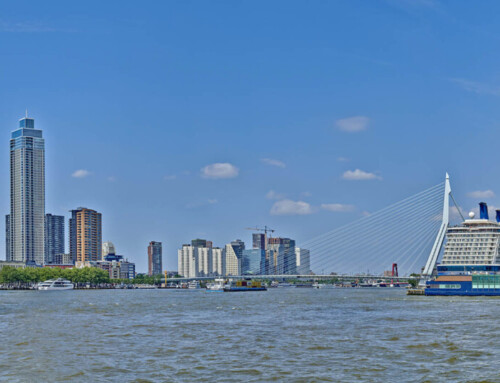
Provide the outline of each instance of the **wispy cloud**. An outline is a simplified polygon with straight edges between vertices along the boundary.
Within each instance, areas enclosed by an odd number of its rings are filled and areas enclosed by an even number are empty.
[[[281,168],[285,168],[286,166],[287,165],[283,162],[279,160],[268,158],[262,158],[261,161],[262,162],[272,166],[280,167]]]
[[[355,210],[355,206],[354,205],[344,204],[333,203],[329,204],[321,204],[321,208],[328,211],[335,212],[351,212]]]
[[[274,203],[270,211],[271,215],[305,215],[312,214],[313,210],[310,204],[306,202],[302,201],[295,201],[287,199],[279,201]]]
[[[366,130],[370,121],[369,117],[361,116],[356,116],[337,120],[335,123],[339,130],[346,132],[353,133],[360,132]]]
[[[77,178],[84,178],[92,174],[91,173],[91,172],[87,170],[83,169],[79,169],[72,173],[72,177]]]
[[[456,84],[465,90],[471,92],[482,95],[489,95],[500,96],[500,86],[494,86],[490,84],[473,81],[461,78],[451,78],[450,81]]]
[[[349,170],[343,173],[343,174],[342,178],[348,180],[354,181],[367,180],[382,180],[382,177],[377,175],[374,173],[366,172],[362,170],[358,169],[356,169],[353,171]]]
[[[475,191],[467,193],[467,197],[479,199],[486,199],[493,198],[495,197],[495,193],[491,190],[487,190],[481,191],[477,190],[479,191]]]
[[[114,182],[116,181],[116,177],[114,176],[110,176],[108,177],[107,178],[108,182]]]
[[[54,32],[58,31],[57,29],[43,24],[38,22],[29,22],[25,21],[19,22],[12,22],[0,21],[0,31],[6,32],[17,33],[39,33]]]
[[[349,158],[343,157],[338,157],[337,160],[339,162],[349,162],[350,160]]]
[[[285,197],[285,195],[280,193],[275,192],[274,190],[271,190],[266,194],[266,198],[269,199],[284,199]]]
[[[166,175],[162,178],[166,181],[171,181],[176,179],[178,177],[175,175]]]
[[[206,166],[201,169],[201,174],[203,178],[214,179],[224,179],[237,177],[239,173],[239,169],[235,166],[229,163],[215,163]]]
[[[198,201],[189,203],[184,206],[188,209],[193,209],[203,207],[209,205],[217,204],[219,200],[215,199],[208,199],[206,200]]]

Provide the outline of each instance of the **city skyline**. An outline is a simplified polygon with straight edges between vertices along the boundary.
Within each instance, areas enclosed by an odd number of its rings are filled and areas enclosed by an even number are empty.
[[[9,135],[26,107],[46,139],[46,211],[61,216],[80,205],[103,213],[103,241],[114,241],[118,251],[137,263],[137,270],[147,272],[146,246],[152,239],[163,242],[164,269],[176,270],[177,247],[194,237],[207,237],[222,245],[237,237],[251,243],[243,228],[268,225],[278,230],[277,235],[294,237],[298,244],[440,182],[446,169],[453,177],[457,201],[465,211],[476,207],[477,197],[499,207],[500,182],[488,173],[488,164],[495,161],[494,148],[486,145],[500,139],[497,82],[498,57],[487,41],[496,34],[495,3],[481,3],[472,9],[433,2],[356,2],[307,4],[291,1],[260,5],[226,3],[170,6],[166,4],[129,5],[118,8],[90,1],[81,19],[74,3],[48,9],[33,1],[9,3],[3,6],[0,40],[5,51],[0,108],[4,145],[0,145],[0,178],[9,181]],[[3,214],[9,213],[9,190],[6,186],[0,192]],[[0,255],[5,260],[5,245]]]

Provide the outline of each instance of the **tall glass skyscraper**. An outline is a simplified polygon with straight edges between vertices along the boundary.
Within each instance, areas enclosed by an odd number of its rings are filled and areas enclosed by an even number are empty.
[[[10,226],[6,231],[9,236],[7,242],[10,248],[7,252],[7,260],[18,261],[40,265],[44,265],[44,244],[45,200],[45,158],[44,141],[41,130],[36,130],[34,126],[34,119],[26,117],[19,121],[19,128],[12,132],[10,143],[10,181],[11,209],[10,217],[6,220]]]
[[[162,242],[150,241],[148,248],[148,275],[152,276],[162,274],[163,270],[162,265]]]
[[[56,260],[58,254],[63,254],[65,251],[65,246],[64,233],[65,235],[64,221],[65,217],[51,214],[46,214],[45,219],[45,264],[57,263]]]

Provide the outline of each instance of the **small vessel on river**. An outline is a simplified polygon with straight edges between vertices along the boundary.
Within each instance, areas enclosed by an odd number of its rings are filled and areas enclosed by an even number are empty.
[[[229,283],[224,286],[224,292],[235,292],[256,291],[267,291],[267,287],[259,281],[239,280],[235,282],[230,280]]]
[[[49,280],[42,282],[38,283],[37,288],[37,290],[50,291],[72,290],[74,289],[74,285],[71,281],[63,279],[64,278],[60,278],[53,280]]]

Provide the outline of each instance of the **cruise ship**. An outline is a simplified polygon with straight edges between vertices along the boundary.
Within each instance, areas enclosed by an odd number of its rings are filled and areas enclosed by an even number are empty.
[[[500,295],[500,210],[496,210],[496,221],[490,221],[488,214],[488,208],[486,203],[480,202],[480,217],[476,220],[473,212],[469,213],[469,219],[465,220],[461,225],[448,228],[447,233],[447,240],[442,261],[437,267],[437,276],[434,280],[428,281],[425,290],[425,295],[441,295],[493,296]]]

